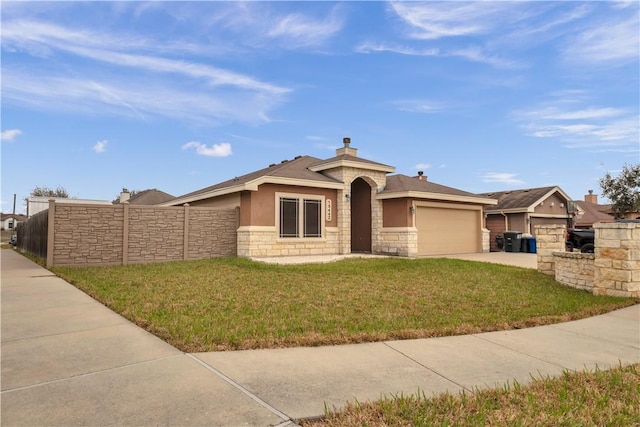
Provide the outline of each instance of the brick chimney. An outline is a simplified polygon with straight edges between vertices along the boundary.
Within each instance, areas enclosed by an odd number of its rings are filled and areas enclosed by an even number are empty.
[[[593,194],[593,190],[588,190],[588,193],[590,194],[585,195],[585,199],[584,197],[585,202],[593,204],[597,204],[597,195]]]
[[[344,139],[343,137],[343,142],[344,146],[343,147],[336,150],[336,156],[346,155],[350,155],[356,157],[357,157],[357,149],[353,148],[350,147],[351,140],[349,137],[345,137]]]
[[[428,177],[426,176],[424,176],[424,172],[422,171],[418,171],[418,176],[416,177],[420,180],[428,181]]]

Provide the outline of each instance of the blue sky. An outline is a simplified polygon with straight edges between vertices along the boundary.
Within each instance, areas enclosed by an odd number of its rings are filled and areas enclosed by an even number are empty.
[[[21,202],[35,186],[64,187],[72,197],[113,200],[124,186],[132,191],[156,188],[177,196],[301,155],[330,158],[347,135],[361,157],[395,166],[398,174],[414,175],[422,169],[431,181],[476,193],[510,189],[558,185],[576,200],[592,189],[599,195],[598,178],[640,161],[640,5],[639,1],[579,2],[145,2],[10,2],[2,1],[2,212],[11,212],[14,193],[18,197],[17,212],[25,211]]]

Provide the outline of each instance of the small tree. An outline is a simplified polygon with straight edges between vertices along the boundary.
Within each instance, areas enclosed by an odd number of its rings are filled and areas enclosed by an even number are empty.
[[[37,186],[31,191],[30,196],[39,197],[52,197],[65,198],[69,198],[69,195],[66,189],[59,185],[55,190],[53,190],[45,186],[41,187]]]
[[[629,166],[625,164],[621,172],[617,178],[612,177],[609,172],[598,181],[602,190],[602,194],[612,202],[611,210],[616,218],[623,218],[629,213],[640,212],[640,164]]]

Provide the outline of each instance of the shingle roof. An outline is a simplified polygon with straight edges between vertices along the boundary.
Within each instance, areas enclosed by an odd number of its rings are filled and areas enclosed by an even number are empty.
[[[128,200],[129,204],[144,205],[155,205],[171,200],[176,197],[165,192],[155,189],[149,189],[137,193]]]
[[[587,227],[592,225],[597,222],[614,222],[616,218],[602,211],[604,207],[609,207],[606,205],[600,205],[582,201],[576,201],[576,203],[584,213],[581,215],[575,217],[574,222],[574,226],[581,227]]]
[[[310,165],[319,163],[321,160],[317,158],[309,156],[298,156],[292,160],[286,160],[278,164],[273,164],[266,168],[243,175],[181,196],[180,199],[196,196],[201,194],[236,186],[242,185],[263,177],[268,176],[313,181],[331,183],[336,183],[340,181],[320,173],[309,170]]]
[[[26,215],[20,214],[14,214],[16,215],[9,213],[3,213],[1,214],[0,215],[2,221],[3,221],[7,219],[12,218],[16,219],[18,221],[25,221],[28,219]]]
[[[411,177],[400,174],[388,176],[384,190],[379,193],[388,193],[409,191],[459,196],[479,198],[477,194],[472,193],[446,186],[415,177]]]
[[[497,199],[499,204],[486,209],[488,211],[492,211],[526,209],[532,206],[550,192],[559,187],[553,186],[545,187],[503,191],[499,192],[481,193],[480,196]]]

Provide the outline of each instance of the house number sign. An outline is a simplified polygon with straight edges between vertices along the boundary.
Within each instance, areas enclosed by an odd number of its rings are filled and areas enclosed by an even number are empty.
[[[326,219],[327,221],[331,221],[332,216],[331,201],[332,200],[328,199],[326,201]]]

